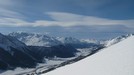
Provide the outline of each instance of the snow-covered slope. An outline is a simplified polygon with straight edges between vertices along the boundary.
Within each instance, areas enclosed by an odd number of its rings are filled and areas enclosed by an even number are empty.
[[[24,43],[29,46],[48,46],[46,47],[51,46],[53,46],[61,44],[61,42],[60,42],[56,39],[53,37],[48,36],[43,34],[36,33],[32,33],[20,32],[12,32],[14,33],[10,33],[9,36],[16,37],[16,38]]]
[[[82,60],[70,65],[68,65],[64,67],[62,67],[48,73],[42,75],[134,75],[134,46],[133,47],[134,43],[134,36],[131,36],[126,39],[114,45],[104,49],[101,51],[93,55]]]

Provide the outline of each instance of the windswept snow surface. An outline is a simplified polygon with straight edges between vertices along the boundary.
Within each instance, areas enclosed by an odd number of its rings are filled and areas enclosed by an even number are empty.
[[[131,36],[126,39],[114,45],[104,49],[101,51],[93,55],[82,60],[67,66],[59,68],[53,71],[49,72],[45,74],[42,75],[134,75],[134,59],[133,61],[134,57],[134,36]]]

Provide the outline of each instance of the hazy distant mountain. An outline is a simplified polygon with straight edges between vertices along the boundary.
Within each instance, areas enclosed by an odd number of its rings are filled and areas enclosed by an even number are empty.
[[[94,43],[93,40],[89,40],[91,41],[84,39],[80,40],[82,39],[78,39],[71,37],[57,37],[57,40],[61,41],[63,44],[69,44],[76,48],[90,48],[96,46],[96,47],[101,46],[100,43],[99,44],[96,40],[96,43],[94,39]]]

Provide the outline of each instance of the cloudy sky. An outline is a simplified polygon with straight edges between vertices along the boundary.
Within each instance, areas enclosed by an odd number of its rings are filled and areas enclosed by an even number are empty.
[[[0,0],[0,32],[2,33],[6,33],[18,31],[38,32],[45,33],[50,33],[51,35],[60,36],[64,35],[69,36],[83,36],[88,37],[85,35],[87,35],[94,32],[99,33],[105,33],[103,32],[112,33],[133,33],[134,31],[134,5],[133,6],[134,1],[132,0]],[[74,34],[78,34],[79,35],[74,35]],[[86,34],[84,35],[81,34]]]

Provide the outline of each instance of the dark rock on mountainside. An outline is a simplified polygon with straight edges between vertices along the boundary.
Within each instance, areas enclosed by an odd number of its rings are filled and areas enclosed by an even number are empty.
[[[32,53],[35,53],[33,54],[37,56],[33,56],[36,57],[38,59],[43,59],[44,57],[47,58],[57,57],[66,58],[75,56],[75,53],[78,51],[70,45],[60,45],[56,46],[49,47],[39,46],[29,46],[30,50],[31,48]]]

